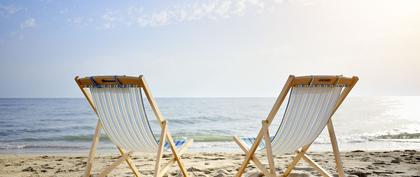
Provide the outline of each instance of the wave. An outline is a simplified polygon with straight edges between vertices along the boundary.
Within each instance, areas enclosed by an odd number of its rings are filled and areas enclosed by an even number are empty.
[[[14,126],[8,126],[7,123],[4,127],[3,124],[0,128],[6,128],[7,125],[7,131],[4,131],[0,132],[2,135],[6,136],[18,134],[25,133],[29,133],[33,134],[38,133],[36,134],[45,133],[57,133],[61,131],[62,131],[62,129],[54,128],[31,128],[15,129],[11,129],[9,128]]]
[[[185,135],[176,135],[175,134],[174,139],[182,139],[189,138],[194,139],[195,142],[222,142],[231,141],[233,140],[232,136],[218,135],[195,135],[191,136]],[[92,141],[92,136],[94,135],[83,135],[81,136],[65,136],[61,138],[57,138],[56,140],[75,141]],[[101,137],[101,141],[110,141],[110,140],[106,135],[102,135]],[[155,137],[158,139],[159,135]]]
[[[76,136],[62,136],[46,138],[26,138],[10,140],[0,141],[1,142],[33,142],[52,141],[59,141],[78,142],[88,142],[92,141],[93,135],[80,135]],[[101,135],[100,140],[103,141],[110,141],[108,137],[105,135]]]
[[[193,139],[194,139],[194,142],[222,142],[233,141],[233,136],[219,135],[195,135],[193,136],[186,136]],[[175,136],[175,138],[180,138],[185,137],[185,136]]]
[[[5,145],[0,145],[0,149],[6,150],[9,149],[84,149],[84,147],[80,146],[73,146],[55,145],[17,145],[3,144]]]
[[[375,141],[387,139],[388,140],[420,140],[420,133],[411,133],[403,132],[405,133],[391,134],[375,135],[369,136],[365,135],[359,136],[349,136],[341,138],[340,140],[345,143],[361,143],[371,141]],[[207,142],[226,141],[233,141],[233,140],[232,136],[220,135],[200,135],[196,136],[189,136],[192,138],[197,142]],[[329,138],[327,137],[323,137],[325,138],[320,138],[316,139],[315,143],[318,144],[329,144],[330,142]]]
[[[387,132],[387,133],[366,134],[362,134],[349,136],[337,137],[339,142],[343,143],[347,143],[351,144],[356,143],[377,142],[379,141],[396,142],[420,142],[420,133],[407,133],[409,132],[391,133]],[[328,136],[319,136],[314,142],[314,144],[330,144],[330,140]]]
[[[79,142],[88,142],[92,141],[93,135],[82,135],[66,136],[62,136],[46,138],[26,138],[18,139],[3,141],[1,142],[31,142],[52,141],[58,141]],[[185,135],[176,135],[175,134],[174,139],[183,139],[190,138],[194,139],[195,142],[220,142],[233,141],[233,140],[232,136],[220,135],[191,135],[193,136]],[[109,136],[102,134],[99,141],[103,141],[110,142]],[[156,139],[158,139],[160,135],[156,135]]]
[[[405,133],[392,134],[380,135],[375,138],[379,139],[420,139],[420,133],[411,133],[403,132]]]

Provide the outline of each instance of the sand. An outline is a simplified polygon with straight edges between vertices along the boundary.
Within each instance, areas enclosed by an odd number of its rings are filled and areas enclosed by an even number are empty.
[[[341,152],[341,156],[344,164],[344,169],[347,176],[420,176],[420,152],[413,150],[385,151],[380,152],[366,151]],[[5,154],[0,154],[0,177],[37,176],[81,176],[85,168],[87,159],[87,153],[79,154],[40,155],[30,154],[21,155]],[[221,177],[234,176],[244,158],[244,154],[228,153],[190,153],[182,156],[187,169],[191,176],[198,176]],[[144,155],[135,154],[133,157],[135,163],[143,176],[152,176],[152,170],[154,166],[154,157],[152,154]],[[331,173],[335,174],[335,168],[332,153],[328,152],[309,153],[312,158]],[[117,156],[108,154],[101,154],[95,159],[94,174],[98,174],[101,168],[105,167],[118,158]],[[319,174],[305,163],[301,161],[290,176],[297,176],[301,177],[310,176],[319,176]],[[292,157],[291,155],[275,156],[275,162],[279,175],[285,168]],[[107,176],[133,176],[133,175],[125,162]],[[255,166],[251,164],[247,169],[244,176],[248,176],[252,177],[263,176],[258,171]],[[182,176],[177,166],[173,166],[166,176]],[[258,155],[261,161],[266,164],[266,157],[262,155]],[[165,160],[169,159],[169,155],[165,155]]]

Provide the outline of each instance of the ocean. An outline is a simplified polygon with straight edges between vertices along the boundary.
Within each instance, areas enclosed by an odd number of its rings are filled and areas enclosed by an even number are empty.
[[[95,115],[84,98],[37,98],[29,99],[23,98],[11,99],[1,98],[0,103],[0,153],[78,152],[88,152],[97,119]],[[247,136],[256,136],[261,124],[261,120],[266,118],[276,98],[157,98],[157,102],[162,113],[169,123],[169,129],[174,136],[193,138],[195,143],[189,150],[195,152],[242,152],[233,142],[232,135]],[[420,149],[420,97],[409,96],[411,97],[348,97],[332,119],[334,124],[339,145],[341,151],[362,150],[385,150],[408,149]],[[331,151],[328,134],[325,129],[311,147],[311,151]],[[115,148],[103,133],[98,149],[102,151],[114,151]],[[270,129],[271,134],[274,135],[282,117],[283,107],[279,112]],[[152,129],[160,134],[158,126],[149,107],[146,107]]]

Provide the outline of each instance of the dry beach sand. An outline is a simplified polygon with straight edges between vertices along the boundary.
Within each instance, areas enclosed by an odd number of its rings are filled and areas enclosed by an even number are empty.
[[[341,155],[347,176],[420,176],[420,152],[413,150],[403,150],[401,151],[384,151],[380,152],[368,151],[362,151],[342,152]],[[21,155],[6,154],[0,155],[0,177],[37,176],[81,176],[85,168],[87,159],[87,154],[34,155],[29,154]],[[226,177],[235,175],[237,169],[244,158],[244,154],[226,153],[190,153],[182,156],[189,173],[193,176]],[[145,155],[134,154],[133,157],[135,164],[144,176],[152,176],[152,170],[154,166],[154,158],[153,154]],[[331,173],[335,174],[333,157],[331,152],[318,152],[309,154],[312,158]],[[109,154],[101,154],[95,159],[94,174],[98,174],[101,169],[117,159],[118,156]],[[301,177],[310,176],[319,176],[319,174],[305,163],[302,160],[290,176],[297,176]],[[278,173],[285,168],[292,158],[291,154],[282,156],[276,156],[275,161]],[[108,176],[133,176],[127,165],[123,163]],[[248,168],[244,176],[263,176],[257,170],[255,166],[251,164]],[[173,166],[166,176],[182,176],[179,171],[177,166]],[[266,164],[266,158],[262,155],[258,155],[261,161]],[[167,160],[171,157],[165,154],[165,159]]]

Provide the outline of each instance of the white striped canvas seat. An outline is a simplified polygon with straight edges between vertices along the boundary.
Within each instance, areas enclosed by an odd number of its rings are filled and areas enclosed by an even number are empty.
[[[140,87],[132,86],[123,86],[125,87],[117,86],[98,86],[96,87],[91,87],[90,90],[95,105],[97,110],[98,116],[106,133],[112,142],[118,146],[130,151],[136,151],[154,153],[158,150],[158,141],[156,137],[160,136],[154,134],[150,126],[143,103],[142,91]],[[181,147],[186,141],[182,139],[180,140],[175,140],[176,147]],[[164,146],[167,151],[169,148],[167,141]]]
[[[288,104],[283,116],[281,123],[274,137],[271,137],[272,149],[273,154],[291,153],[303,146],[312,143],[319,135],[325,127],[343,88],[343,86],[329,86],[317,85],[315,86],[296,86],[292,88],[290,92]],[[255,137],[240,137],[249,149],[255,141]],[[265,142],[261,141],[257,149],[262,151],[265,147]]]
[[[329,86],[318,85],[314,86],[296,86],[291,89],[290,94],[289,101],[281,123],[272,141],[272,150],[273,154],[291,153],[303,146],[311,144],[319,135],[326,125],[333,111],[341,93],[343,86]]]

